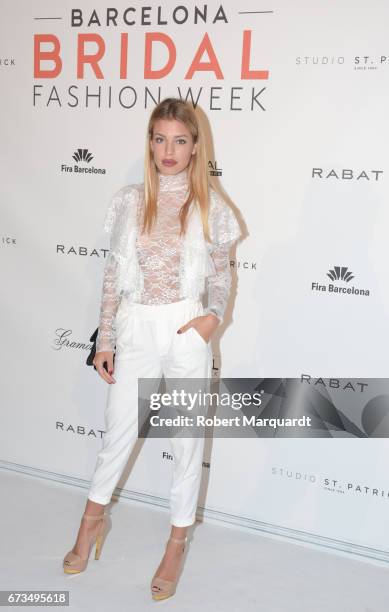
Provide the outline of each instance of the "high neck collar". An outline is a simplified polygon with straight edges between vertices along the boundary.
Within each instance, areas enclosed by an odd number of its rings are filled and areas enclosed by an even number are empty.
[[[180,189],[187,188],[188,184],[188,171],[186,167],[183,170],[175,174],[169,175],[165,175],[159,172],[158,171],[159,181],[159,187],[160,191],[171,191]]]

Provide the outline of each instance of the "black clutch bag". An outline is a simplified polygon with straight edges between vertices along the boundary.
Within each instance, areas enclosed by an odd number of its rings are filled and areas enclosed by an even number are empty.
[[[92,335],[91,334],[90,340],[92,343],[92,347],[90,353],[87,358],[85,363],[89,366],[93,366],[96,371],[96,368],[93,363],[93,360],[95,356],[96,352],[96,341],[98,333],[98,328],[96,328],[96,329]],[[104,362],[103,366],[108,372],[107,362]],[[113,361],[115,361],[115,353],[114,351]]]

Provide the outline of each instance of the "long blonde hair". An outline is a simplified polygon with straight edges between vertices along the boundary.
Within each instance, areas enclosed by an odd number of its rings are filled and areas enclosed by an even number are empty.
[[[157,213],[157,203],[159,184],[158,172],[153,157],[151,143],[155,122],[160,119],[168,119],[182,121],[191,134],[196,147],[196,153],[192,155],[187,168],[189,193],[187,198],[180,210],[179,216],[181,226],[180,235],[186,232],[186,222],[190,209],[191,203],[197,201],[199,206],[205,239],[210,241],[208,220],[210,189],[208,178],[207,156],[203,130],[195,112],[193,105],[177,98],[170,97],[163,100],[155,107],[149,119],[146,137],[146,146],[144,168],[144,186],[145,208],[142,232],[150,230],[155,221]]]

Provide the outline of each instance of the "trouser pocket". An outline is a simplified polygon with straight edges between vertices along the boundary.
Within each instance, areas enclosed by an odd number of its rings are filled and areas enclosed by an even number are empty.
[[[208,343],[201,335],[195,327],[191,327],[188,331],[192,331],[192,334],[203,344],[208,345]]]

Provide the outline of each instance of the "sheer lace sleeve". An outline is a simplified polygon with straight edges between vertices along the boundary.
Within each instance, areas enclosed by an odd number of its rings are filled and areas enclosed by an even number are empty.
[[[208,306],[204,310],[204,314],[212,313],[217,316],[222,323],[231,285],[231,275],[229,258],[230,244],[217,247],[212,251],[212,256],[216,271],[215,275],[208,277]]]
[[[212,313],[216,315],[222,323],[228,299],[231,285],[231,276],[229,256],[229,252],[231,247],[241,235],[240,228],[235,215],[232,210],[225,202],[220,194],[211,189],[211,200],[209,218],[210,233],[212,241],[210,251],[216,271],[214,275],[208,277],[208,306],[204,310],[205,314]]]
[[[117,311],[121,298],[118,286],[119,270],[119,259],[116,248],[117,238],[122,220],[122,214],[124,206],[124,198],[125,188],[121,188],[112,198],[105,216],[103,228],[107,232],[111,234],[110,239],[110,249],[105,264],[103,276],[101,300],[98,331],[96,342],[96,352],[103,351],[114,351],[116,338],[115,337],[115,320]]]

